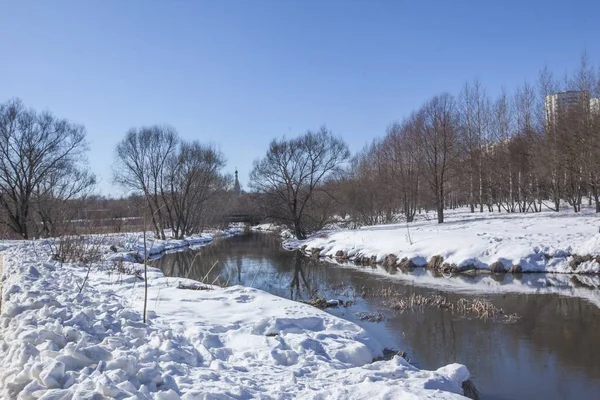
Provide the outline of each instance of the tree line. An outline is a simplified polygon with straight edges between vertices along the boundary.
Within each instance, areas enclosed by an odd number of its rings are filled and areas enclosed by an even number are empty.
[[[535,83],[525,83],[512,93],[503,90],[493,98],[478,80],[467,82],[457,95],[445,93],[434,96],[404,118],[391,124],[383,135],[352,156],[345,141],[324,127],[293,138],[273,139],[264,156],[255,161],[250,176],[251,193],[233,200],[231,176],[224,173],[225,157],[212,146],[181,139],[173,127],[157,125],[130,129],[115,147],[114,181],[135,198],[140,217],[162,239],[168,230],[174,238],[183,238],[224,221],[224,217],[236,207],[289,227],[299,239],[335,220],[350,221],[356,225],[387,223],[401,219],[411,222],[420,211],[434,210],[439,223],[443,223],[445,210],[467,206],[471,212],[539,212],[545,209],[558,211],[566,204],[578,213],[585,199],[600,211],[600,71],[583,56],[576,72],[559,80],[547,69],[541,71]],[[48,113],[27,109],[20,100],[11,100],[0,106],[0,218],[3,225],[22,238],[60,235],[94,187],[96,177],[88,170],[85,154],[88,149],[84,127]]]
[[[212,147],[199,142],[182,140],[173,128],[166,126],[131,128],[115,149],[114,181],[132,196],[112,203],[107,216],[89,208],[96,182],[95,175],[89,171],[86,153],[89,149],[84,126],[53,116],[51,112],[39,112],[25,107],[20,99],[12,99],[0,105],[0,229],[5,235],[25,239],[36,237],[50,237],[76,233],[82,219],[100,222],[107,218],[114,219],[113,223],[104,225],[120,231],[129,218],[137,219],[134,226],[153,228],[157,237],[166,238],[165,229],[170,230],[172,238],[180,238],[198,232],[219,222],[228,200],[231,177],[221,172],[226,163],[223,155]],[[131,208],[138,209],[132,217]]]
[[[539,212],[545,209],[557,211],[566,203],[576,212],[580,211],[583,199],[595,204],[596,212],[600,212],[600,109],[596,99],[600,93],[600,75],[583,56],[579,69],[574,74],[558,81],[548,69],[541,70],[536,84],[525,83],[510,95],[504,90],[495,98],[491,98],[478,80],[466,83],[458,95],[443,94],[434,97],[404,119],[389,126],[384,137],[375,140],[353,157],[344,177],[340,182],[340,215],[350,215],[361,224],[392,222],[399,213],[410,222],[419,210],[436,210],[439,223],[444,222],[444,209],[468,206],[471,212]],[[559,100],[552,103],[553,94]]]

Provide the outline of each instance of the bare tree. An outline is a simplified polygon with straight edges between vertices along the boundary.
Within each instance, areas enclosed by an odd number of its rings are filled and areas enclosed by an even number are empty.
[[[510,150],[514,131],[512,105],[506,92],[503,90],[493,105],[493,115],[491,121],[492,140],[491,151],[491,155],[493,163],[493,175],[497,188],[495,195],[495,201],[498,207],[499,213],[502,207],[508,212],[514,212],[515,208],[514,165]]]
[[[169,158],[166,166],[167,186],[162,191],[163,202],[165,206],[168,222],[175,238],[181,238],[194,232],[200,231],[207,216],[206,212],[209,208],[208,202],[218,202],[217,197],[226,191],[231,179],[220,172],[225,165],[225,160],[222,154],[210,147],[204,146],[197,142],[188,143],[182,141],[178,153]],[[213,205],[211,214],[218,215]]]
[[[5,212],[6,224],[23,238],[29,238],[33,230],[29,227],[32,217],[33,199],[39,195],[38,212],[43,209],[44,198],[48,196],[48,185],[53,182],[61,182],[65,184],[65,177],[70,176],[69,191],[54,187],[54,197],[72,197],[83,192],[96,182],[93,176],[85,172],[83,168],[86,161],[84,155],[87,149],[84,127],[55,117],[49,112],[38,113],[31,109],[26,109],[20,100],[16,99],[0,105],[0,206]]]
[[[165,220],[162,207],[162,196],[167,185],[166,164],[176,151],[179,141],[177,133],[173,128],[165,126],[152,126],[138,129],[134,128],[128,131],[125,138],[117,145],[114,172],[114,180],[125,188],[144,196],[156,235],[161,239],[165,239],[164,226],[163,224]]]
[[[447,93],[433,98],[425,104],[419,112],[416,122],[418,128],[416,138],[421,159],[424,164],[423,172],[435,201],[438,219],[438,223],[444,223],[444,214],[446,191],[450,175],[451,168],[456,157],[458,128],[458,120],[453,97]]]
[[[392,214],[396,207],[396,192],[395,187],[392,183],[392,154],[381,140],[375,140],[352,158],[349,168],[340,188],[341,199],[354,222],[360,225],[372,225],[382,223],[388,223],[392,221]]]
[[[32,203],[32,208],[35,212],[35,219],[38,235],[46,237],[51,236],[58,236],[62,234],[69,234],[72,229],[73,221],[83,206],[85,198],[89,195],[95,184],[95,176],[85,169],[81,168],[70,167],[48,175],[34,191],[34,199]]]
[[[387,136],[384,140],[383,145],[389,157],[390,173],[396,196],[400,199],[402,207],[401,208],[405,216],[407,222],[412,222],[416,213],[419,204],[419,186],[420,164],[418,158],[418,151],[415,137],[418,124],[415,114],[413,115],[402,124],[393,124],[388,130]]]
[[[327,188],[323,185],[328,176],[339,168],[350,156],[346,143],[340,138],[335,137],[323,126],[318,132],[309,132],[295,139],[277,139],[272,141],[266,155],[263,159],[255,161],[251,175],[251,187],[258,192],[263,194],[272,215],[290,226],[294,231],[297,238],[305,238],[307,233],[305,226],[307,211],[310,207],[317,191],[329,195]]]
[[[484,90],[478,80],[475,80],[472,85],[467,82],[460,96],[460,109],[462,139],[467,159],[466,165],[469,178],[469,204],[472,212],[474,212],[475,204],[479,203],[480,212],[483,212],[484,202],[484,185],[487,149],[489,141],[490,107],[489,100]]]

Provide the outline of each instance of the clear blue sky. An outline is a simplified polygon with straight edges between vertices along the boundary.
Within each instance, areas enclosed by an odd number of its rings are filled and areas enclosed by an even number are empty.
[[[16,96],[37,110],[47,110],[86,126],[91,147],[90,166],[100,179],[99,191],[104,194],[121,194],[112,184],[113,149],[129,127],[168,122],[184,137],[214,144],[227,156],[229,173],[238,167],[242,184],[246,186],[253,159],[264,155],[272,137],[294,136],[325,124],[336,134],[343,136],[355,152],[376,136],[381,136],[390,123],[405,116],[429,97],[445,91],[456,94],[466,81],[478,77],[492,95],[497,93],[503,85],[510,90],[527,80],[533,83],[539,70],[546,64],[559,76],[575,68],[584,49],[595,66],[600,64],[600,1],[366,1],[352,0],[182,1],[20,1],[0,0],[0,103]]]

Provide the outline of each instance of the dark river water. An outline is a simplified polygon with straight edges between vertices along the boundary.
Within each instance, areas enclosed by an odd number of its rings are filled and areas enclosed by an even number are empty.
[[[583,278],[562,276],[525,275],[519,279],[503,278],[509,291],[491,294],[483,291],[489,279],[470,278],[457,281],[444,277],[435,278],[420,270],[408,276],[396,271],[386,271],[381,267],[351,267],[315,261],[282,249],[278,238],[265,234],[248,234],[216,241],[207,247],[168,254],[153,262],[168,276],[178,276],[223,285],[242,285],[255,287],[279,296],[300,300],[318,295],[330,299],[352,300],[353,304],[347,307],[327,308],[328,312],[357,323],[379,340],[382,345],[392,349],[405,351],[412,364],[425,369],[434,369],[453,362],[466,364],[482,399],[600,399],[600,309],[594,299],[600,299],[599,290]],[[518,322],[510,323],[460,316],[443,309],[431,308],[403,312],[395,311],[384,305],[395,296],[406,296],[411,294],[442,295],[449,300],[484,298],[508,313],[516,313],[521,317]],[[362,321],[356,313],[380,313],[384,318],[379,322]]]

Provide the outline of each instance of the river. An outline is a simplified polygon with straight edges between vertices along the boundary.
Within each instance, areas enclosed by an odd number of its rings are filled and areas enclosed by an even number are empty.
[[[218,240],[206,247],[168,254],[154,261],[153,265],[162,269],[167,276],[179,276],[222,285],[241,285],[255,287],[279,296],[305,301],[315,296],[353,302],[349,305],[325,309],[330,313],[357,323],[389,348],[404,351],[412,364],[425,369],[434,369],[453,362],[466,364],[482,399],[599,399],[600,395],[600,293],[594,278],[533,274],[518,277],[482,277],[460,278],[434,277],[422,269],[409,274],[377,267],[354,267],[316,261],[282,249],[279,239],[272,235],[254,233]],[[449,300],[484,298],[508,314],[517,313],[521,319],[511,323],[454,314],[446,309],[430,308],[400,312],[385,306],[395,296],[408,296],[414,293],[426,296],[439,295]],[[382,317],[378,323],[360,319],[361,312]]]

